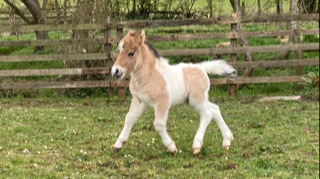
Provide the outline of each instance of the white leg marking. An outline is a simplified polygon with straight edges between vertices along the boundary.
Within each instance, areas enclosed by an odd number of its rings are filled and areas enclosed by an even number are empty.
[[[223,140],[222,146],[228,149],[231,144],[232,139],[233,141],[233,136],[231,131],[227,125],[224,121],[222,117],[218,106],[214,104],[207,100],[206,100],[202,106],[201,110],[199,110],[201,117],[200,121],[200,125],[194,139],[193,148],[193,153],[195,154],[199,153],[202,146],[203,142],[204,135],[207,127],[210,123],[213,118],[222,132]],[[201,105],[199,105],[195,108],[199,109]]]
[[[128,140],[131,129],[133,125],[137,120],[141,114],[145,111],[146,107],[146,104],[135,97],[133,97],[131,103],[130,109],[126,116],[125,123],[124,127],[115,144],[114,143],[114,148],[117,149],[121,149],[123,146],[124,142],[125,142]]]
[[[166,114],[161,114],[158,110],[156,106],[155,109],[155,119],[154,123],[155,129],[159,134],[161,136],[163,143],[168,149],[171,153],[177,153],[177,151],[178,151],[174,142],[171,138],[167,132],[166,127],[167,120],[168,110],[164,113]]]
[[[197,132],[195,136],[193,145],[194,153],[195,153],[200,152],[200,151],[201,145],[202,147],[204,135],[207,127],[210,123],[212,119],[212,114],[210,110],[210,106],[208,106],[209,101],[205,101],[203,105],[202,106],[202,110],[200,112],[200,125]],[[195,152],[195,149],[199,149],[197,152]]]
[[[227,149],[229,149],[230,144],[231,146],[231,141],[233,140],[233,136],[231,131],[223,119],[219,108],[218,106],[212,103],[210,103],[211,110],[213,113],[213,118],[217,124],[220,129],[222,133],[223,139],[222,145]]]

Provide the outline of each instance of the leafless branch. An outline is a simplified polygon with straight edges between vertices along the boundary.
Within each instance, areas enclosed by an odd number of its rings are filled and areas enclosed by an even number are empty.
[[[21,0],[26,6],[36,21],[39,21],[37,20],[41,18],[41,16],[42,16],[40,7],[38,6],[36,1],[30,0]]]
[[[42,10],[45,10],[46,9],[47,1],[48,0],[43,0]]]
[[[15,13],[16,14],[22,18],[27,24],[33,24],[34,22],[28,20],[26,16],[24,16],[24,15],[17,6],[16,6],[8,0],[4,0],[10,7],[14,9]]]

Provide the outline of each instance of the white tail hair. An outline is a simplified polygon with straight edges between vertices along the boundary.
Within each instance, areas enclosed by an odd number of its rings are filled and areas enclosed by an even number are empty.
[[[199,64],[208,74],[214,74],[224,76],[229,76],[233,77],[237,76],[237,70],[235,69],[225,61],[223,60],[216,60],[212,61],[209,61],[203,62]]]

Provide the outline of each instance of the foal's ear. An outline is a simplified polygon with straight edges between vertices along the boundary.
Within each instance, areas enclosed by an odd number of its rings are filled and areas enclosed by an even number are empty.
[[[141,30],[138,35],[138,40],[139,44],[140,44],[144,43],[145,39],[145,31],[143,30]]]

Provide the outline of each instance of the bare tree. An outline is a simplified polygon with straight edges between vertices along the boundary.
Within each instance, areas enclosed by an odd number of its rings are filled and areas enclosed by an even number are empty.
[[[318,0],[298,0],[298,2],[297,2],[300,12],[305,13],[315,13],[317,11],[316,7],[317,9]]]
[[[261,1],[259,0],[257,1],[258,9],[258,15],[261,15]]]
[[[277,14],[283,14],[283,0],[276,0],[277,10]]]
[[[21,0],[22,2],[30,12],[33,18],[34,19],[30,20],[22,13],[20,9],[9,0],[3,0],[13,9],[14,9],[15,14],[16,14],[22,18],[27,24],[45,24],[46,19],[46,15],[45,10],[46,10],[47,0],[43,0],[42,8],[38,0]],[[35,31],[36,37],[38,39],[47,39],[48,37],[48,32],[46,31]],[[34,50],[34,52],[45,49],[44,48],[44,46],[36,46]]]
[[[297,13],[297,0],[290,0],[290,15],[296,15]],[[291,30],[297,29],[297,22],[295,21],[290,21],[290,23],[288,23],[288,29],[293,29]],[[285,58],[286,60],[289,56],[291,52],[292,51],[286,50],[288,51],[285,51],[280,54],[280,58]],[[292,44],[294,40],[294,36],[290,35],[292,36],[289,36],[289,38],[288,43]]]

